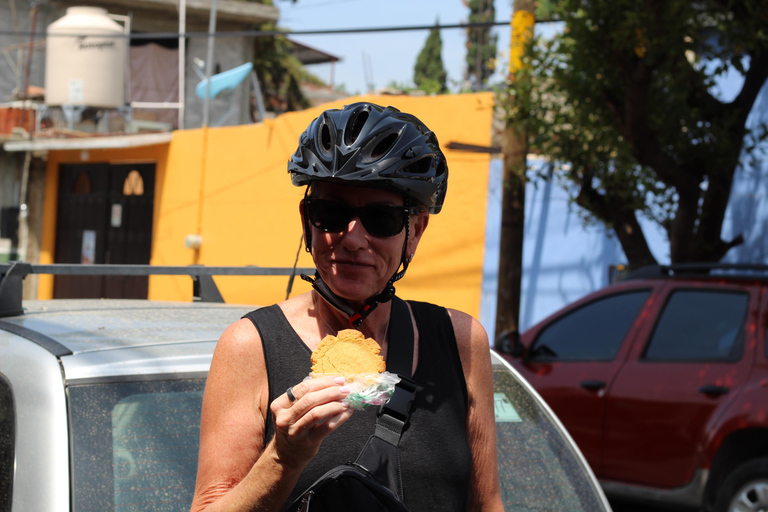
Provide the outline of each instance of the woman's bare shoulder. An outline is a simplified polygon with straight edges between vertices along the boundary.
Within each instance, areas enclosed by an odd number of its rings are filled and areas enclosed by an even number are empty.
[[[447,308],[447,310],[453,326],[458,345],[471,345],[477,343],[488,345],[488,336],[484,327],[476,318],[462,311]]]
[[[257,352],[261,352],[261,339],[258,331],[251,320],[243,318],[228,326],[221,336],[217,345],[215,353],[217,355],[229,354],[235,356],[240,356]]]

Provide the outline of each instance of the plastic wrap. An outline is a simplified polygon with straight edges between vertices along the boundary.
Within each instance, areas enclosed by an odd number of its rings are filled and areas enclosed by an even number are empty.
[[[371,373],[363,373],[347,375],[343,375],[347,386],[351,388],[350,394],[342,401],[354,409],[364,409],[373,406],[378,406],[386,403],[392,395],[396,384],[400,381],[400,377],[396,374],[385,371],[379,374]],[[329,374],[318,374],[310,373],[309,378],[326,376]]]

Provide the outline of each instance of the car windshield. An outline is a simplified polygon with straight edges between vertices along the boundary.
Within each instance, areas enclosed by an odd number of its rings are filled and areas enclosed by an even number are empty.
[[[73,507],[74,512],[133,511],[160,510],[173,512],[189,510],[194,489],[197,464],[200,414],[204,384],[204,378],[130,382],[94,382],[69,386],[70,419],[72,435]],[[495,401],[500,482],[505,509],[519,511],[563,510],[572,512],[608,510],[584,461],[547,407],[533,393],[532,389],[500,358],[494,354],[493,359]]]
[[[588,466],[554,415],[533,390],[505,361],[493,353],[494,388],[499,476],[504,509],[519,512],[554,510],[574,512],[610,510]]]

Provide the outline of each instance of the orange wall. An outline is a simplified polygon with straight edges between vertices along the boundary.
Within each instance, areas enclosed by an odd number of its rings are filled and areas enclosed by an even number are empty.
[[[293,265],[299,245],[301,234],[298,205],[304,191],[291,185],[286,165],[298,142],[298,137],[311,121],[326,108],[338,108],[348,103],[365,100],[396,107],[417,116],[436,133],[442,146],[451,141],[490,146],[493,97],[490,93],[421,97],[395,96],[367,96],[351,98],[304,111],[285,114],[261,124],[174,132],[170,145],[122,151],[91,152],[87,161],[117,161],[141,158],[156,160],[158,164],[152,258],[153,265],[250,265],[287,267]],[[412,265],[397,288],[401,297],[436,302],[478,316],[480,304],[489,155],[445,150],[450,174],[447,199],[443,211],[432,218]],[[269,304],[285,299],[288,277],[215,277],[227,303]],[[157,300],[190,300],[192,288],[188,277],[157,276],[150,279],[150,298]],[[50,152],[45,225],[55,225],[55,200],[50,199],[59,163],[72,162],[76,152]],[[203,241],[199,253],[184,246],[184,237],[194,233],[201,234]],[[299,278],[294,282],[293,295],[307,291],[310,286]],[[298,265],[312,267],[311,257],[301,249]],[[47,256],[51,257],[53,244],[49,242]]]

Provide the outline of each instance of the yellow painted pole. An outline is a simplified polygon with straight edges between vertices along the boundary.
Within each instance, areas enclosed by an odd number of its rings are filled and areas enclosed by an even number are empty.
[[[533,37],[535,21],[535,16],[533,10],[533,2],[524,2],[519,0],[515,0],[513,13],[510,25],[511,29],[509,68],[510,78],[519,70],[523,67],[522,57],[527,43]],[[522,6],[517,4],[530,4],[527,6]]]

